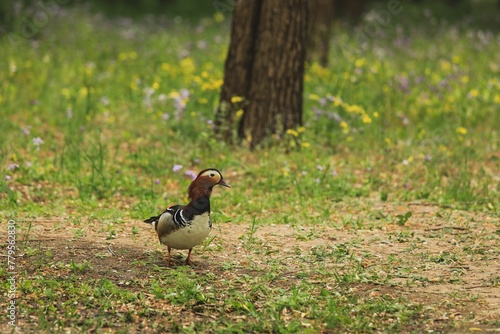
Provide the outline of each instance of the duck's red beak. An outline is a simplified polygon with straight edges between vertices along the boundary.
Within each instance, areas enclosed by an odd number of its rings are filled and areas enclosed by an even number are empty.
[[[230,186],[221,178],[219,182],[217,184],[221,185],[222,186],[230,188]]]

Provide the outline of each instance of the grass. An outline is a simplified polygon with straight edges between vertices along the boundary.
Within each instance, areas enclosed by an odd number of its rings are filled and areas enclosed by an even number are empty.
[[[212,122],[222,79],[230,26],[220,13],[208,11],[206,17],[182,18],[175,13],[190,13],[187,7],[174,7],[165,15],[129,18],[104,15],[101,10],[80,5],[65,6],[30,40],[19,37],[19,29],[0,38],[0,100],[2,119],[0,123],[0,214],[3,222],[13,218],[17,225],[17,277],[18,325],[25,330],[123,332],[131,330],[207,332],[384,332],[460,331],[469,328],[498,328],[498,319],[484,314],[486,298],[498,284],[498,169],[498,132],[500,100],[498,33],[493,27],[483,31],[458,16],[443,20],[419,6],[405,3],[402,11],[361,45],[355,42],[356,31],[340,24],[335,26],[329,69],[308,63],[305,88],[304,126],[274,137],[253,153],[246,143],[232,147],[212,136]],[[210,239],[195,251],[195,267],[165,268],[164,253],[142,221],[170,203],[187,201],[185,191],[191,179],[184,174],[212,166],[220,169],[233,188],[214,191],[212,219],[215,227]],[[2,289],[9,289],[9,283],[2,279]],[[0,276],[10,277],[2,266]]]

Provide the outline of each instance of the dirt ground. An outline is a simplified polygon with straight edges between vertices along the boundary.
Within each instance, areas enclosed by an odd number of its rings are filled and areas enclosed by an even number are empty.
[[[400,207],[395,207],[388,204],[374,208],[388,214],[396,214],[411,209],[413,216],[404,226],[393,224],[382,224],[378,227],[363,229],[336,228],[325,225],[310,226],[284,225],[258,226],[252,230],[250,224],[221,223],[214,225],[213,240],[208,247],[199,246],[193,253],[193,270],[198,273],[213,272],[217,275],[237,275],[257,266],[266,266],[262,257],[280,259],[291,271],[283,273],[283,284],[291,284],[300,270],[308,270],[311,264],[297,261],[297,255],[327,250],[347,244],[354,259],[360,262],[367,275],[376,274],[380,282],[352,284],[352,288],[367,297],[383,295],[400,296],[435,310],[434,325],[452,320],[463,321],[463,331],[500,331],[498,324],[500,317],[500,251],[498,218],[493,215],[449,210],[449,215],[443,217],[436,213],[436,207],[410,203]],[[34,219],[26,247],[42,250],[51,250],[54,262],[81,262],[86,259],[92,262],[92,275],[107,278],[120,285],[144,273],[129,264],[135,260],[151,261],[166,270],[166,248],[159,244],[151,227],[139,221],[125,221],[120,223],[113,238],[104,230],[102,222],[92,221],[83,227],[83,236],[75,237],[74,228],[68,229],[57,219]],[[180,263],[187,253],[173,250],[174,260]],[[29,272],[31,266],[29,255],[19,254]],[[229,261],[233,263],[233,271],[220,270]],[[328,265],[333,269],[342,265],[332,261]]]

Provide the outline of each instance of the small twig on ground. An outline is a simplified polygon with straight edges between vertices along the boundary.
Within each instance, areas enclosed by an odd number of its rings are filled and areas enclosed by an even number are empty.
[[[428,228],[424,230],[427,231],[435,231],[445,229],[453,229],[463,231],[467,231],[470,229],[462,227],[446,226],[442,226],[444,227]]]
[[[491,283],[490,285],[482,285],[468,286],[463,287],[466,289],[486,288],[490,288],[492,287]]]
[[[109,244],[107,250],[108,248],[108,250],[112,255],[117,256],[117,254],[113,251],[112,246],[113,245]]]
[[[449,205],[441,205],[436,203],[418,202],[411,202],[406,204],[409,206],[438,206],[444,208],[453,208]]]

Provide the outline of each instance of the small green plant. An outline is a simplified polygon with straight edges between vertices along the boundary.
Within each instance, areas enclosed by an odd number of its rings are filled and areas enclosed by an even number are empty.
[[[397,224],[401,226],[404,226],[408,221],[411,217],[413,212],[409,211],[404,214],[400,214],[396,216],[397,220]]]
[[[68,266],[74,273],[85,273],[93,269],[93,268],[90,262],[86,260],[80,263],[78,263],[73,260],[72,259]]]

